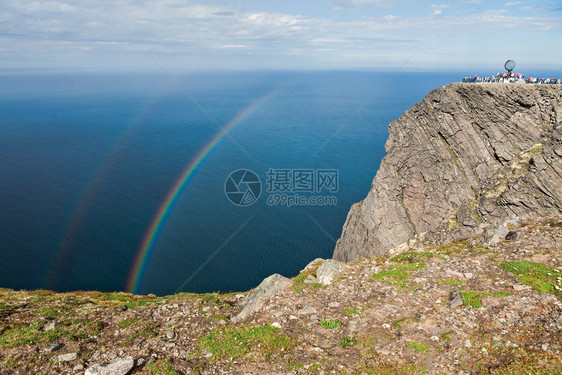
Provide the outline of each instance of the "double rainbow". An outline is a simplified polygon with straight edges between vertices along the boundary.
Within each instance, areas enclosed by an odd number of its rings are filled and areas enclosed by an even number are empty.
[[[278,90],[277,89],[268,93],[254,102],[231,120],[201,149],[185,168],[180,176],[170,190],[159,208],[143,238],[141,245],[135,257],[134,263],[127,281],[126,290],[131,293],[138,293],[149,262],[160,234],[176,203],[198,169],[222,139],[229,134],[231,130],[254,112],[275,94]]]

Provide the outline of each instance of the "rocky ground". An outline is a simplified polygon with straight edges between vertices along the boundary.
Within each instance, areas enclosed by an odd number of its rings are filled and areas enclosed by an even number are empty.
[[[349,263],[316,260],[291,281],[277,275],[267,279],[254,291],[237,294],[182,294],[164,297],[85,292],[59,294],[46,291],[14,291],[0,288],[0,374],[368,374],[562,374],[562,216],[529,220],[517,227],[510,227],[506,237],[494,245],[480,246],[477,238],[420,249],[400,249],[384,257],[360,259]]]

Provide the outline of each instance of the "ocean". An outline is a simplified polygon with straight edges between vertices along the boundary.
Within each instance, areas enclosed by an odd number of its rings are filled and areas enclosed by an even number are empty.
[[[291,278],[314,258],[330,258],[351,205],[366,196],[384,153],[388,124],[432,90],[444,84],[461,80],[466,73],[352,72],[220,72],[176,75],[157,71],[152,74],[0,74],[0,287],[19,289],[126,291],[163,295],[179,292],[246,291],[274,272]]]

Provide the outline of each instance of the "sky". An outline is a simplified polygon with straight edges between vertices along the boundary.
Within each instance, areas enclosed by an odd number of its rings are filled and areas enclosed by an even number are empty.
[[[37,71],[52,70],[132,71],[154,69],[154,59],[164,66],[184,71],[217,70],[298,70],[393,69],[406,63],[407,70],[458,70],[491,68],[495,74],[507,59],[515,59],[520,67],[560,70],[562,59],[562,0],[524,1],[464,0],[447,2],[416,0],[243,0],[239,1],[221,0],[1,0],[0,5],[0,71],[23,70]]]

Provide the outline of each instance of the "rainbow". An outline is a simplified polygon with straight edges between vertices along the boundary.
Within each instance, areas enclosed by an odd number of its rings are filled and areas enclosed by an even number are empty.
[[[223,138],[227,136],[232,129],[255,111],[276,93],[279,89],[275,89],[255,101],[231,120],[211,139],[207,143],[190,162],[172,187],[153,218],[137,253],[130,273],[127,281],[126,290],[131,293],[139,293],[140,284],[145,273],[156,243],[161,232],[174,207],[182,193],[198,169],[213,150]]]
[[[87,181],[84,188],[78,196],[77,202],[72,210],[68,220],[64,226],[54,253],[52,257],[44,279],[44,284],[47,288],[56,286],[56,278],[64,271],[64,261],[71,249],[72,242],[86,213],[93,202],[96,194],[103,182],[108,169],[107,167],[118,153],[118,145],[127,142],[132,134],[132,129],[141,122],[144,117],[154,109],[157,105],[172,89],[172,87],[162,85],[159,89],[159,93],[146,101],[138,112],[132,116],[120,134],[116,136],[109,146],[109,150],[104,156]]]

